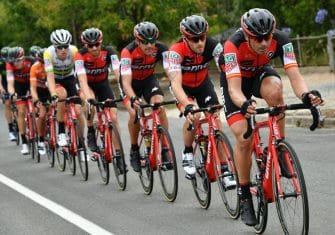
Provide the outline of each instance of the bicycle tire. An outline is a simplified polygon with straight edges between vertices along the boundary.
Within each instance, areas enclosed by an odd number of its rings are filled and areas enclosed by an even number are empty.
[[[257,223],[254,227],[253,226],[254,230],[257,234],[262,234],[265,230],[267,225],[268,213],[268,204],[265,198],[265,195],[263,189],[263,172],[260,171],[259,164],[261,163],[257,157],[256,152],[253,152],[252,156],[252,164],[250,172],[250,182],[251,184],[250,189],[252,197],[255,212]]]
[[[55,159],[55,147],[51,147],[49,144],[49,142],[46,142],[47,156],[49,165],[52,169],[54,167]]]
[[[41,158],[40,157],[39,150],[38,152],[37,137],[37,126],[34,112],[31,117],[32,122],[33,134],[33,143],[32,145],[35,157],[36,163],[40,163]]]
[[[97,165],[99,170],[100,176],[104,184],[106,185],[109,183],[110,175],[109,163],[106,158],[104,150],[104,138],[103,136],[98,129],[97,127],[96,129],[97,145],[99,149],[98,154],[99,155],[97,158]]]
[[[153,187],[154,180],[153,173],[153,169],[151,165],[150,164],[149,156],[150,152],[150,149],[148,149],[145,143],[145,138],[150,138],[151,140],[151,130],[142,134],[139,146],[141,170],[139,174],[140,181],[145,194],[150,195],[152,191]]]
[[[65,171],[66,167],[66,160],[68,157],[69,156],[68,147],[58,147],[57,145],[56,150],[56,157],[58,165],[58,169],[63,172]]]
[[[237,183],[237,177],[236,168],[234,163],[233,152],[230,141],[227,137],[223,132],[219,130],[215,132],[215,141],[216,145],[214,146],[217,150],[218,153],[220,145],[226,157],[228,168],[231,175],[223,175],[222,171],[219,175],[218,170],[215,166],[217,164],[214,157],[214,170],[216,178],[217,183],[219,188],[219,192],[225,206],[227,212],[231,218],[236,219],[239,217],[239,205],[238,188],[238,184],[233,187],[225,187],[224,182],[224,177],[233,177]]]
[[[162,188],[166,199],[170,202],[175,201],[178,191],[178,172],[176,158],[173,143],[170,136],[169,132],[162,126],[158,126],[157,131],[159,135],[159,141],[160,147],[159,151],[161,160],[161,164],[158,168],[158,171]],[[163,162],[164,159],[162,155],[163,150],[168,158],[166,162]]]
[[[109,133],[111,145],[112,161],[114,172],[114,174],[116,178],[118,186],[121,191],[123,191],[126,189],[127,181],[127,172],[124,152],[120,135],[116,127],[113,123],[109,123]],[[119,146],[119,155],[117,155],[118,159],[116,159],[116,151],[117,147],[115,146]]]
[[[74,176],[76,173],[76,157],[77,153],[72,151],[71,147],[72,145],[72,137],[76,142],[77,140],[77,127],[76,123],[73,123],[73,126],[68,130],[67,135],[69,137],[67,137],[69,141],[68,146],[68,151],[69,155],[67,155],[67,163],[72,176]],[[78,144],[77,147],[78,149]]]
[[[296,153],[291,145],[287,141],[283,141],[278,144],[277,151],[277,157],[288,156],[289,161],[285,160],[285,165],[282,166],[286,167],[289,172],[289,178],[283,175],[283,171],[285,171],[280,164],[279,165],[280,170],[281,174],[279,183],[276,179],[274,172],[273,176],[273,186],[276,205],[278,216],[283,230],[285,234],[308,234],[309,228],[309,208],[308,201],[307,190],[300,162],[298,158]],[[283,192],[283,196],[279,195],[278,188],[278,183],[281,185]],[[296,191],[296,187],[300,188],[300,193]],[[301,210],[301,214],[300,215],[299,210]],[[294,211],[290,211],[291,208]]]
[[[21,145],[20,144],[20,135],[19,133],[17,120],[15,116],[14,115],[13,122],[13,128],[15,135],[16,139],[15,141],[17,146]]]
[[[78,159],[78,163],[81,174],[84,181],[87,181],[88,179],[89,172],[88,167],[87,151],[85,145],[84,138],[80,137],[77,134],[77,149],[76,158]]]
[[[192,177],[191,181],[194,192],[197,199],[202,209],[208,209],[210,205],[211,201],[211,183],[208,177],[205,166],[206,160],[206,156],[203,155],[198,140],[202,138],[200,136],[195,142],[195,146],[193,154],[194,154],[194,160],[196,171],[194,177]]]

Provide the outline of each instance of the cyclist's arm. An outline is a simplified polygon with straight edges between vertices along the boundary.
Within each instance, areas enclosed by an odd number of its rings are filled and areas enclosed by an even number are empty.
[[[92,99],[93,97],[91,95],[90,89],[87,82],[87,77],[83,59],[80,53],[76,53],[75,58],[75,71],[78,77],[79,83],[82,90],[86,99]]]
[[[30,72],[30,90],[33,100],[34,101],[38,100],[37,85],[36,69],[36,65],[35,64],[31,67]]]
[[[14,84],[14,75],[13,70],[10,69],[6,69],[6,76],[8,89],[8,93],[12,95],[13,94],[15,93]]]
[[[121,66],[120,64],[121,72],[121,76],[123,89],[127,97],[130,98],[136,96],[131,84],[132,82],[132,77],[131,62],[131,58],[129,57],[127,57],[127,52],[125,51],[124,50],[121,54]],[[125,57],[122,57],[122,54],[123,52],[125,55]]]
[[[2,84],[2,76],[0,73],[0,94],[2,94],[6,91],[5,90]]]
[[[289,78],[292,88],[296,96],[301,99],[303,93],[307,92],[308,90],[308,88],[300,72],[298,67],[291,67],[286,69],[286,73]]]
[[[120,74],[120,69],[119,71],[120,66],[120,62],[118,56],[116,54],[112,54],[111,57],[111,67],[114,74],[115,79],[119,84]]]
[[[242,78],[235,77],[233,78],[227,79],[228,89],[229,95],[234,104],[238,107],[241,107],[242,105],[247,99],[243,93],[241,89]]]
[[[56,94],[55,76],[54,73],[53,68],[53,64],[52,60],[51,55],[48,51],[47,49],[44,53],[43,58],[44,56],[44,63],[47,79],[47,84],[49,91],[51,95],[52,96]]]

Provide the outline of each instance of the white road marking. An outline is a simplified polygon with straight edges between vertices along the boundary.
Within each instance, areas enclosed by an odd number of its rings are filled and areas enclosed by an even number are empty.
[[[81,216],[50,200],[33,191],[11,179],[7,177],[0,173],[0,182],[4,184],[23,195],[40,205],[46,208],[59,216],[75,225],[90,234],[108,235],[112,235],[114,234],[102,228],[86,219]]]

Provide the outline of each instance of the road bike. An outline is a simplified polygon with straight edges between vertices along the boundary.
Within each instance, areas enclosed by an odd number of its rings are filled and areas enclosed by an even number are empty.
[[[195,175],[191,177],[191,180],[195,195],[202,208],[206,209],[210,206],[211,198],[211,182],[217,182],[219,188],[219,192],[225,206],[225,208],[231,218],[237,219],[239,215],[239,205],[237,189],[236,185],[225,185],[225,177],[230,177],[230,179],[236,179],[236,172],[234,163],[233,152],[229,139],[222,131],[218,129],[217,123],[219,111],[223,106],[221,105],[215,105],[196,109],[191,111],[192,114],[201,113],[205,114],[194,124],[195,132],[195,136],[193,146],[193,153],[196,171]],[[194,127],[191,126],[187,129],[189,130]],[[225,161],[220,160],[220,156]]]
[[[64,99],[58,99],[58,102],[65,102],[65,106],[66,110],[64,115],[65,132],[67,136],[68,144],[69,145],[61,147],[56,156],[59,165],[61,170],[64,171],[65,169],[65,159],[66,159],[72,175],[76,175],[76,163],[75,159],[77,158],[82,177],[86,182],[88,178],[88,164],[87,153],[86,149],[83,135],[81,133],[79,125],[79,120],[75,111],[75,105],[81,105],[81,100],[79,96],[71,96],[73,97],[68,97]]]
[[[20,136],[18,127],[18,123],[17,119],[18,115],[18,111],[17,109],[16,102],[11,99],[11,112],[13,128],[13,132],[16,138],[15,141],[17,146],[21,145],[20,144]]]
[[[174,148],[170,135],[167,129],[162,126],[159,117],[159,113],[162,106],[177,103],[174,99],[173,101],[166,101],[158,103],[148,104],[141,104],[136,116],[135,123],[138,121],[138,114],[140,118],[140,135],[138,145],[139,145],[141,170],[139,174],[140,181],[146,195],[150,195],[152,191],[154,179],[153,172],[158,171],[162,188],[167,201],[172,202],[176,199],[178,190],[178,178],[177,165]],[[145,112],[145,108],[150,108],[151,112],[147,114]]]
[[[92,104],[96,107],[97,113],[96,134],[96,138],[97,142],[98,150],[93,152],[94,157],[97,161],[97,165],[103,182],[108,185],[109,181],[110,175],[109,164],[111,163],[113,164],[114,172],[119,188],[123,191],[126,187],[127,181],[127,172],[124,152],[121,139],[120,134],[118,130],[112,120],[110,113],[111,108],[115,103],[124,101],[121,97],[120,99],[107,99],[103,102],[92,101]],[[90,104],[91,102],[89,102],[88,110],[91,110]],[[88,116],[92,115],[90,111]]]
[[[252,162],[251,173],[251,191],[256,215],[257,223],[254,227],[255,233],[263,233],[266,229],[268,214],[268,203],[275,202],[278,216],[283,230],[285,234],[308,234],[309,224],[309,211],[307,191],[302,169],[297,155],[294,149],[286,139],[281,138],[278,123],[278,119],[277,115],[284,114],[286,110],[309,109],[309,107],[303,104],[287,104],[274,107],[259,108],[255,109],[257,114],[268,114],[267,120],[255,121],[254,114],[248,121],[248,129],[244,136],[246,138],[253,134]],[[320,111],[314,107],[311,109],[313,117],[313,123],[309,130],[314,130],[318,125],[320,117]],[[268,141],[267,146],[263,148],[263,144],[261,141],[261,135],[267,135],[259,130],[263,128],[268,130]]]

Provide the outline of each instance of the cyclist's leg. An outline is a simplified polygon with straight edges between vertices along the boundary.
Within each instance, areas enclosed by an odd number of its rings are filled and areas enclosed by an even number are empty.
[[[280,104],[284,104],[283,91],[283,87],[281,79],[278,73],[270,66],[265,66],[262,73],[260,77],[254,80],[253,91],[254,96],[264,99],[269,106],[275,106]],[[278,122],[282,138],[283,137],[285,137],[285,117],[283,114],[279,114],[278,117]]]
[[[38,118],[36,122],[37,126],[38,138],[39,138],[38,142],[38,146],[40,154],[44,155],[46,151],[45,146],[44,139],[46,131],[45,129],[46,127],[46,109],[44,105],[40,104],[39,107],[39,114]],[[47,100],[50,100],[50,96],[49,92],[47,88],[37,88],[37,92],[38,94],[39,100],[43,103],[47,102]]]

